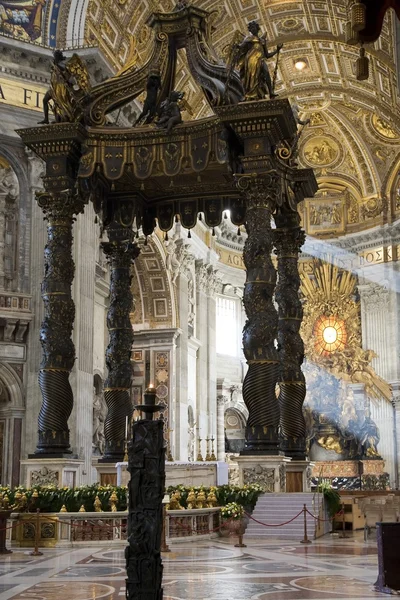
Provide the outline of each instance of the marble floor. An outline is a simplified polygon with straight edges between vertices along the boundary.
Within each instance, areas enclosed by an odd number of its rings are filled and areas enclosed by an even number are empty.
[[[309,545],[255,541],[242,549],[234,548],[235,539],[218,539],[200,543],[175,543],[171,545],[171,553],[163,555],[164,563],[164,600],[327,600],[331,598],[354,600],[388,597],[374,591],[373,586],[377,576],[377,554],[376,543],[373,539],[364,544],[361,534],[344,539],[328,536]],[[0,556],[0,600],[112,600],[124,599],[125,595],[125,580],[123,547],[82,547],[70,549],[44,550],[44,556],[35,558],[21,550],[15,550],[12,555]]]

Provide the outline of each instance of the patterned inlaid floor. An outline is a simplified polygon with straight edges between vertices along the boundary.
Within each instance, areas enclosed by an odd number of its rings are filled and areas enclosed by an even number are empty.
[[[373,585],[377,576],[376,542],[372,540],[365,544],[359,534],[353,538],[337,539],[327,536],[309,546],[255,541],[242,549],[234,548],[234,540],[218,539],[200,543],[181,543],[171,544],[171,553],[164,555],[164,600],[323,600],[336,599],[356,600],[388,597],[374,591]],[[125,575],[123,546],[115,547],[77,547],[44,552],[44,556],[35,559],[26,552],[16,549],[12,555],[0,556],[0,600],[62,600],[66,598],[73,600],[122,600],[125,596]]]

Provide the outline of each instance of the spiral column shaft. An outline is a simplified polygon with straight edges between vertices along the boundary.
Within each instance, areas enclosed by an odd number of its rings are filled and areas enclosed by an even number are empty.
[[[133,331],[130,319],[133,303],[133,296],[131,290],[131,273],[132,263],[139,253],[138,247],[132,243],[133,237],[133,230],[115,219],[107,228],[109,241],[102,244],[103,250],[107,257],[111,267],[110,284],[110,302],[107,317],[107,324],[109,335],[109,342],[106,352],[106,364],[108,371],[108,376],[105,382],[104,395],[108,410],[104,428],[105,442],[105,452],[102,462],[114,462],[123,461],[124,451],[126,418],[130,421],[133,411],[131,399],[132,368],[131,355],[133,340]]]
[[[244,250],[244,257],[247,273],[244,295],[244,305],[248,319],[243,330],[243,339],[244,353],[249,366],[243,385],[243,393],[244,401],[249,411],[249,416],[246,428],[246,442],[243,454],[279,454],[279,407],[275,393],[275,389],[278,375],[278,358],[275,346],[278,318],[273,302],[273,295],[276,283],[276,271],[271,260],[272,244],[271,216],[275,203],[275,196],[279,186],[278,176],[272,173],[262,177],[248,179],[245,190],[247,205],[246,227],[248,235]]]
[[[301,460],[306,458],[306,427],[303,415],[303,405],[306,393],[305,378],[301,368],[304,358],[304,346],[300,334],[300,329],[303,316],[303,310],[299,295],[300,279],[298,268],[298,257],[305,240],[304,231],[298,226],[299,218],[297,213],[284,214],[280,212],[275,217],[277,228],[275,232],[275,243],[278,260],[278,284],[276,289],[275,298],[278,305],[279,320],[278,325],[278,349],[280,362],[279,375],[279,398],[280,414],[281,448],[287,456]]]
[[[47,239],[44,262],[44,278],[41,289],[45,312],[40,332],[40,339],[43,352],[39,375],[39,383],[43,400],[38,420],[38,442],[35,455],[55,457],[70,453],[68,420],[73,408],[73,393],[68,379],[75,362],[75,348],[71,338],[75,314],[75,306],[70,293],[75,269],[72,253],[72,245],[73,241],[72,228],[75,214],[83,212],[84,202],[73,190],[65,190],[61,192],[42,192],[37,195],[38,203],[42,209],[47,220]]]

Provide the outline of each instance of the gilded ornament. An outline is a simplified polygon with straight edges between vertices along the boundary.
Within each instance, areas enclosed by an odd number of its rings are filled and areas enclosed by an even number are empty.
[[[308,140],[306,143],[303,150],[303,154],[308,163],[319,166],[327,166],[333,164],[339,155],[339,147],[337,143],[331,139],[320,137],[316,137]]]
[[[94,503],[94,506],[95,512],[103,512],[102,510],[102,506],[101,501],[98,495],[96,495]]]
[[[190,511],[191,510],[196,508],[196,495],[193,488],[191,488],[187,498],[187,507]]]
[[[83,113],[81,106],[82,102],[88,97],[91,89],[90,77],[86,66],[76,53],[68,61],[60,50],[55,50],[50,81],[50,87],[43,100],[44,118],[39,124],[49,124],[49,114],[50,100],[53,104],[53,110],[55,117],[55,122],[59,123],[64,122],[78,122],[82,119]]]
[[[391,402],[392,394],[390,385],[377,375],[370,363],[376,355],[372,350],[363,350],[361,342],[360,304],[354,299],[357,281],[350,271],[341,271],[338,266],[314,260],[312,273],[301,273],[301,290],[305,299],[302,332],[307,359],[322,367],[343,381],[363,384],[367,395],[374,401],[382,399]],[[324,332],[329,328],[328,336],[324,338]]]
[[[114,490],[110,497],[109,501],[110,501],[111,512],[117,512],[118,497],[115,491],[116,490]],[[100,504],[100,509],[101,507],[101,502]]]
[[[399,134],[390,123],[383,118],[374,113],[372,116],[372,124],[374,128],[379,134],[388,139],[395,139],[399,137]]]

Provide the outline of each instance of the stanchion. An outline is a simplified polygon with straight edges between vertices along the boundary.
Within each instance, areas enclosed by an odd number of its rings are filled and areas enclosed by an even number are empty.
[[[238,543],[233,547],[242,548],[248,547],[244,544],[243,543],[243,538],[244,532],[243,519],[240,523],[240,526],[238,532],[238,538],[239,540]]]
[[[39,556],[43,555],[43,553],[39,551],[38,547],[39,545],[40,523],[40,509],[37,509],[36,514],[35,536],[35,546],[34,551],[28,553],[32,556]]]
[[[166,504],[163,500],[163,523],[162,534],[161,547],[161,551],[162,553],[166,553],[171,552],[166,540]]]
[[[304,520],[304,538],[300,543],[305,544],[309,544],[313,543],[308,539],[307,530],[307,508],[305,503],[303,508]]]
[[[7,522],[12,512],[11,510],[0,510],[0,555],[7,554],[12,554],[12,551],[6,548],[6,540]]]
[[[343,502],[342,504],[342,538],[346,538],[345,527],[346,523],[345,522],[345,506]]]

